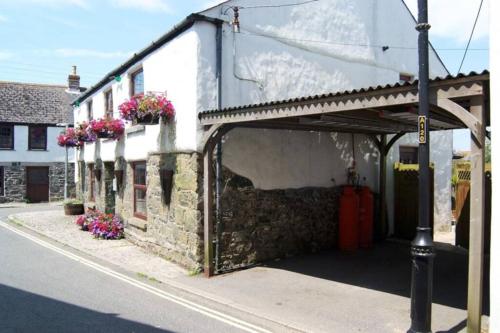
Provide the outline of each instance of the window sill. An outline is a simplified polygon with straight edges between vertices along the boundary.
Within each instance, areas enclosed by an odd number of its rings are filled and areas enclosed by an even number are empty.
[[[0,150],[7,151],[15,151],[15,149],[11,148],[0,148]]]
[[[145,131],[145,125],[134,125],[126,129],[126,133],[127,135],[129,134],[141,132]]]
[[[50,150],[44,149],[29,149],[26,151],[35,152],[47,152]]]
[[[130,218],[127,221],[129,225],[135,228],[140,230],[145,231],[147,230],[147,221],[144,219],[135,216]]]

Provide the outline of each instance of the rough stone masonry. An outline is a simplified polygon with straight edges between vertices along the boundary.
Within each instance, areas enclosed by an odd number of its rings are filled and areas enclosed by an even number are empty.
[[[312,252],[334,247],[337,241],[339,187],[268,190],[255,189],[251,181],[224,168],[223,177],[222,210],[222,225],[220,225],[220,270],[229,270],[272,259]],[[100,209],[109,208],[110,203],[115,204],[115,211],[127,222],[126,235],[131,241],[149,250],[192,270],[202,270],[203,264],[203,191],[202,158],[199,153],[154,153],[149,155],[146,162],[147,174],[147,220],[134,217],[133,161],[114,162],[123,172],[123,179],[116,193],[110,190],[111,164],[103,175],[101,181],[96,180],[96,204]],[[170,198],[166,198],[166,193],[162,183],[161,170],[173,170]],[[106,194],[114,196],[114,201],[106,198]],[[86,190],[90,188],[88,172]],[[88,192],[84,197],[89,198]]]

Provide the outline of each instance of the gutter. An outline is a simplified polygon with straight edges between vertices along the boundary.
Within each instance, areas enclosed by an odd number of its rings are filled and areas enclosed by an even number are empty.
[[[113,81],[115,77],[121,74],[137,63],[175,38],[193,26],[195,22],[202,21],[209,22],[218,25],[222,25],[223,21],[222,20],[210,17],[200,14],[191,14],[161,37],[150,45],[140,51],[124,63],[106,75],[103,79],[72,101],[71,105],[75,106],[76,104],[80,103],[86,99],[107,84]]]

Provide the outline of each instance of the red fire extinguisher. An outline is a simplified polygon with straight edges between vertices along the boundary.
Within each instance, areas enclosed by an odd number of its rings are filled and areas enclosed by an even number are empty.
[[[358,195],[357,195],[353,186],[344,186],[342,194],[340,198],[339,225],[339,249],[346,251],[353,251],[357,249],[359,242],[358,219],[359,211],[358,213],[359,202]]]
[[[366,187],[362,187],[359,193],[359,243],[360,247],[365,248],[371,247],[373,244],[373,218],[374,208],[373,195],[369,188],[365,186]]]

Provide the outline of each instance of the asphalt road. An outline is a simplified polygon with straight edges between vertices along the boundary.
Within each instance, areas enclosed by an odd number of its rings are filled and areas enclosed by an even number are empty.
[[[244,330],[214,316],[210,317],[200,312],[178,304],[69,258],[0,226],[0,332],[243,332]],[[15,209],[9,208],[0,208],[0,220],[5,222],[10,214],[41,208],[40,207]]]

